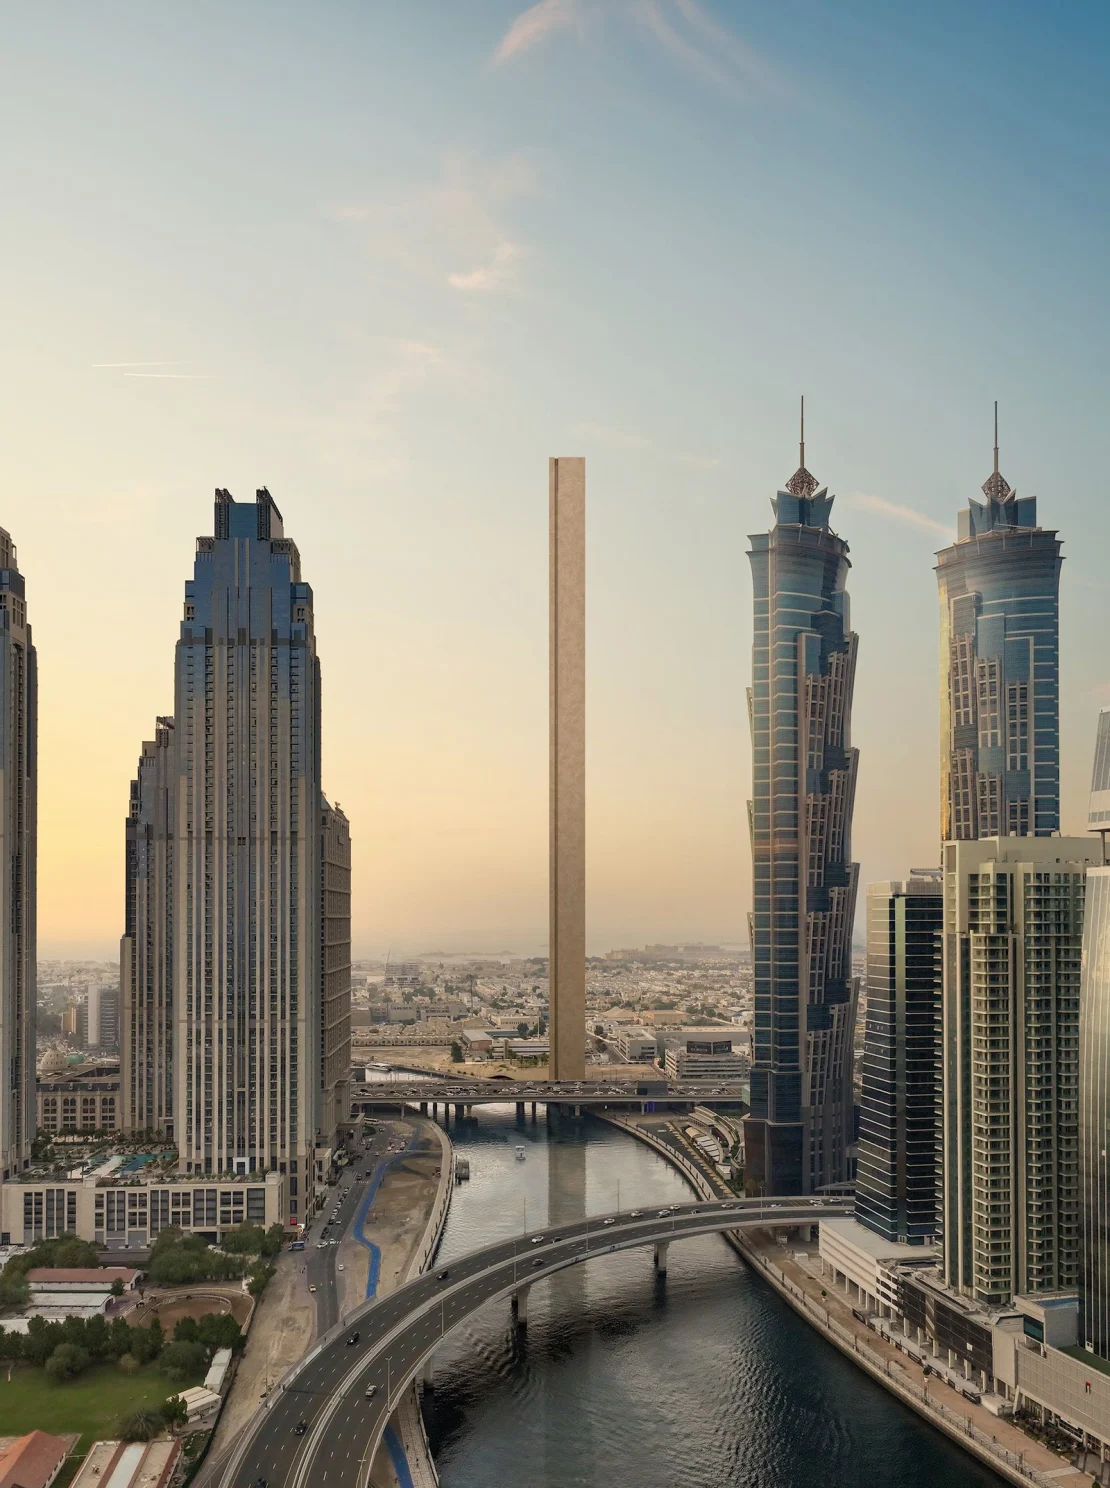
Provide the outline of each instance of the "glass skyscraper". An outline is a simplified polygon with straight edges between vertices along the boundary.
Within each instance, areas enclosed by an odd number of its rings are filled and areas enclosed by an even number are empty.
[[[1058,600],[1061,545],[1055,532],[1037,526],[1036,497],[1019,498],[998,471],[997,426],[994,471],[982,487],[985,502],[972,501],[959,515],[958,541],[937,554],[941,621],[941,841],[1010,836],[1049,836],[1060,829],[1059,748]]]
[[[803,444],[799,470],[773,500],[774,527],[750,538],[754,596],[753,679],[748,699],[753,745],[753,795],[749,808],[753,861],[753,909],[751,928],[755,997],[750,1113],[745,1120],[746,1180],[751,1190],[775,1194],[809,1193],[848,1177],[847,1148],[853,1136],[852,1043],[857,991],[850,967],[858,866],[851,862],[850,833],[858,754],[850,745],[850,716],[858,638],[850,629],[847,593],[848,547],[829,527],[832,499],[805,467]]]
[[[1110,1359],[1110,1099],[1110,866],[1095,866],[1088,871],[1083,941],[1079,1033],[1079,1053],[1081,1248],[1079,1280],[1080,1302],[1079,1316],[1080,1342],[1104,1359]],[[1110,709],[1104,709],[1099,718],[1089,817],[1089,828],[1102,834],[1104,863],[1106,834],[1110,829]]]
[[[27,1167],[36,1126],[36,1042],[37,714],[37,657],[27,616],[25,581],[18,568],[16,549],[8,533],[0,528],[0,844],[0,1051],[5,1087],[0,1107],[0,1166],[5,1180]]]
[[[863,1065],[855,1213],[860,1222],[890,1241],[925,1243],[936,1234],[936,1109],[938,1094],[936,1051],[940,1012],[939,963],[942,916],[942,876],[939,870],[915,871],[906,882],[874,883],[867,886],[867,1014]]]

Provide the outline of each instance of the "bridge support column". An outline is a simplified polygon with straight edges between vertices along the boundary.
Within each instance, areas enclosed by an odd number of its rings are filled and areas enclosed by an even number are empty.
[[[423,1370],[423,1381],[426,1390],[434,1390],[434,1356],[430,1354],[424,1361]]]
[[[512,1295],[512,1305],[515,1322],[518,1328],[527,1328],[529,1286],[524,1286]]]
[[[669,1247],[669,1242],[658,1242],[654,1248],[654,1265],[657,1272],[660,1276],[665,1276],[667,1272],[667,1262]]]
[[[515,1108],[516,1122],[523,1123],[525,1119],[525,1103],[522,1101],[517,1101]]]
[[[577,1119],[581,1117],[582,1109],[580,1104],[576,1104],[574,1107],[574,1115]]]
[[[537,1102],[533,1101],[531,1104],[531,1118],[534,1123],[537,1119]]]
[[[421,1102],[419,1106],[420,1114],[426,1116],[428,1113],[428,1102]]]

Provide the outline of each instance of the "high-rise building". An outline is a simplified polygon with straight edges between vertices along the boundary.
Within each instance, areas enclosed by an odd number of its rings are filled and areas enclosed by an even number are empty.
[[[943,1268],[948,1285],[984,1304],[1007,1304],[1014,1294],[1076,1287],[1079,1267],[1079,1067],[1080,980],[1086,874],[1102,855],[1086,838],[1004,838],[944,844],[941,1155],[939,1204],[943,1231]]]
[[[130,805],[125,832],[125,928],[121,943],[121,1071],[122,1127],[129,1131],[159,1131],[173,1139],[173,956],[174,816],[177,784],[173,718],[158,718],[154,740],[143,744],[136,777],[131,784]]]
[[[35,1059],[36,987],[37,761],[37,660],[27,613],[24,576],[18,570],[16,550],[7,531],[0,530],[0,844],[0,1063],[6,1084],[0,1107],[0,1164],[5,1180],[28,1165],[36,1121],[36,1063]]]
[[[971,501],[959,517],[957,541],[937,554],[941,625],[941,836],[943,841],[1012,836],[1047,836],[1060,830],[1059,745],[1058,600],[1061,544],[1055,532],[1037,526],[1036,497],[1019,498],[999,472],[996,404],[994,470],[982,488],[986,502]]]
[[[1079,1286],[1080,1297],[1079,1318],[1080,1342],[1104,1359],[1110,1359],[1110,1098],[1110,867],[1099,865],[1088,870],[1084,921],[1079,1035],[1080,1169],[1081,1234]],[[1110,709],[1103,709],[1099,717],[1088,826],[1102,836],[1101,862],[1106,863],[1106,835],[1110,830]]]
[[[857,638],[850,628],[846,582],[849,546],[828,527],[833,499],[804,466],[804,429],[799,470],[772,501],[776,521],[770,532],[750,538],[754,593],[753,682],[748,696],[753,745],[753,796],[749,809],[753,857],[753,911],[751,927],[755,998],[750,1113],[745,1121],[746,1179],[753,1190],[786,1194],[810,1193],[849,1177],[847,1150],[853,1135],[852,1045],[857,989],[851,970],[851,943],[859,866],[851,862],[850,834],[858,755],[849,743]]]
[[[118,1048],[119,1009],[120,1005],[119,989],[95,983],[88,985],[84,999],[78,1004],[78,1040],[85,1049],[103,1051],[113,1051]]]
[[[866,960],[867,1013],[863,1063],[855,1211],[857,1220],[888,1240],[922,1244],[936,1234],[936,1109],[938,1094],[936,1051],[940,1008],[939,961],[942,914],[942,878],[939,870],[915,870],[907,881],[874,883],[867,885]]]
[[[320,1066],[321,1076],[321,1120],[320,1145],[326,1148],[334,1144],[338,1127],[348,1120],[351,1058],[351,846],[349,821],[337,803],[333,808],[324,801],[321,836],[322,866],[321,872],[322,998]]]
[[[312,590],[301,578],[298,548],[284,535],[281,515],[268,491],[260,489],[254,503],[236,502],[225,489],[216,491],[214,536],[199,538],[176,654],[174,731],[177,779],[173,894],[174,1124],[182,1171],[203,1174],[273,1170],[286,1175],[289,1219],[296,1223],[309,1206],[321,1129],[321,895],[323,808],[320,778],[320,672],[314,636]]]

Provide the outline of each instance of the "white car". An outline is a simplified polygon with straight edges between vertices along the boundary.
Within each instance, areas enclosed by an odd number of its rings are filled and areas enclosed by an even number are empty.
[[[339,1271],[343,1271],[345,1268],[343,1263],[337,1263],[336,1269]]]
[[[545,1240],[546,1237],[542,1235],[537,1235],[532,1238],[531,1243],[534,1245],[541,1243]]]

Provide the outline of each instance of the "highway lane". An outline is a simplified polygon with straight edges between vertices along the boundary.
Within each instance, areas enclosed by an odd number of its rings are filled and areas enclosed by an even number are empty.
[[[392,1407],[444,1335],[476,1309],[569,1265],[619,1249],[753,1225],[797,1224],[851,1212],[850,1202],[781,1200],[719,1200],[598,1216],[497,1243],[437,1268],[381,1299],[358,1308],[291,1373],[258,1414],[218,1481],[226,1488],[336,1488],[362,1488]]]

